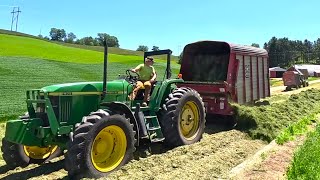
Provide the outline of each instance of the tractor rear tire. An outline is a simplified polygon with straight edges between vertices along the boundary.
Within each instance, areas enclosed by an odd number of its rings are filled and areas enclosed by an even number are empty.
[[[165,142],[170,146],[175,147],[183,145],[188,145],[197,142],[201,139],[204,132],[205,124],[205,110],[203,101],[198,92],[190,88],[183,87],[174,90],[167,98],[163,107],[163,113],[160,121],[164,136],[165,136]]]
[[[133,152],[136,150],[134,145],[136,141],[135,136],[135,131],[133,130],[133,126],[128,119],[121,115],[111,115],[103,110],[99,110],[84,118],[80,124],[73,133],[73,141],[70,141],[65,158],[65,168],[68,172],[68,177],[77,179],[87,177],[91,177],[96,178],[108,175],[111,172],[119,168],[128,162],[133,158]]]
[[[19,166],[21,167],[25,167],[29,165],[30,164],[40,164],[48,162],[52,159],[61,155],[62,153],[59,147],[55,146],[51,146],[47,148],[42,148],[34,146],[25,146],[23,145],[10,142],[4,139],[2,139],[2,144],[1,149],[3,154],[2,155],[6,163],[10,168],[14,168]],[[39,155],[35,154],[34,150],[38,150],[37,154],[39,151],[46,154]]]

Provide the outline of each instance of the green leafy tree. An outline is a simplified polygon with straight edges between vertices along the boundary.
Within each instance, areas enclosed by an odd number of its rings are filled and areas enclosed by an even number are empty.
[[[51,40],[56,41],[61,41],[66,38],[66,31],[63,29],[51,28],[50,33],[49,32],[51,39]]]
[[[256,43],[252,43],[252,45],[250,46],[260,48],[260,45]]]
[[[137,51],[141,51],[145,52],[148,51],[149,48],[148,47],[144,45],[140,45],[137,49]]]
[[[71,32],[67,34],[67,38],[65,38],[65,42],[70,43],[74,43],[75,39],[76,39],[76,35],[73,33]]]
[[[118,47],[120,46],[117,37],[113,36],[108,35],[110,34],[104,33],[98,33],[97,36],[96,41],[97,39],[97,41],[100,46],[104,46],[103,45],[104,40],[106,40],[108,47]]]
[[[152,51],[159,51],[160,50],[158,46],[153,46]]]

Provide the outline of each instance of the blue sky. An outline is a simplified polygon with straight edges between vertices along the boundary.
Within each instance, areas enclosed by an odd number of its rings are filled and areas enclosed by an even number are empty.
[[[299,0],[270,0],[266,1],[248,0],[229,0],[225,1],[209,0],[164,0],[158,1],[136,0],[118,0],[114,1],[108,0],[57,0],[53,1],[45,0],[0,0],[0,29],[10,29],[12,5],[20,6],[22,12],[19,21],[18,31],[35,35],[38,35],[41,30],[42,35],[48,35],[51,27],[63,28],[68,32],[74,32],[78,37],[91,36],[95,36],[99,32],[105,32],[118,37],[121,48],[132,49],[136,49],[139,45],[158,46],[162,49],[169,48],[173,50],[175,54],[179,54],[185,45],[191,42],[202,40],[221,40],[241,44],[246,44],[257,43],[261,46],[273,36],[280,37],[289,37],[289,39],[297,39],[301,40],[308,39],[313,41],[320,37],[320,12],[319,14],[320,1],[314,0],[303,1]]]

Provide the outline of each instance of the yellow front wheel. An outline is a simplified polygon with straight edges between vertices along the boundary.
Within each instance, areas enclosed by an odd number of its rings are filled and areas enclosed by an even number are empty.
[[[58,147],[57,145],[52,145],[54,146],[49,145],[48,147],[29,146],[23,146],[24,154],[25,152],[26,156],[31,157],[29,158],[40,160],[48,158],[51,155],[57,151]]]
[[[33,163],[40,164],[47,162],[52,159],[62,154],[60,148],[56,145],[45,147],[29,146],[25,146],[20,144],[16,144],[5,140],[6,139],[2,139],[2,147],[1,145],[2,154],[3,158],[8,166],[13,167],[13,168],[18,166],[23,167],[28,166],[28,165]]]
[[[128,119],[120,115],[114,115],[110,116],[106,111],[99,110],[84,118],[84,121],[74,130],[73,140],[68,148],[68,151],[65,158],[65,166],[69,176],[78,179],[78,178],[89,177],[97,178],[108,174],[130,161],[133,156],[135,140],[135,133],[132,125]]]
[[[91,150],[91,160],[95,168],[100,171],[106,173],[104,172],[109,172],[113,170],[117,167],[118,167],[124,158],[126,151],[127,145],[127,141],[125,133],[122,128],[116,125],[111,125],[102,129],[97,135],[94,140]]]

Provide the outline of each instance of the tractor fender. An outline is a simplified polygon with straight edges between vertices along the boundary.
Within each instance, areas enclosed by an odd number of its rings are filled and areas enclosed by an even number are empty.
[[[134,129],[136,132],[136,137],[137,141],[136,146],[139,146],[139,140],[141,135],[139,133],[139,126],[137,120],[129,107],[125,104],[121,102],[104,102],[100,104],[102,108],[106,108],[112,112],[113,113],[120,114],[124,114],[127,116],[125,117],[130,119],[130,123],[134,125]]]
[[[168,92],[168,88],[170,88],[172,84],[182,83],[185,81],[182,79],[166,79],[168,80],[164,80],[161,85],[157,92],[154,96],[155,98],[155,102],[150,105],[151,110],[152,109],[156,109],[155,110],[160,108],[162,100],[164,100],[168,94],[165,93]]]

